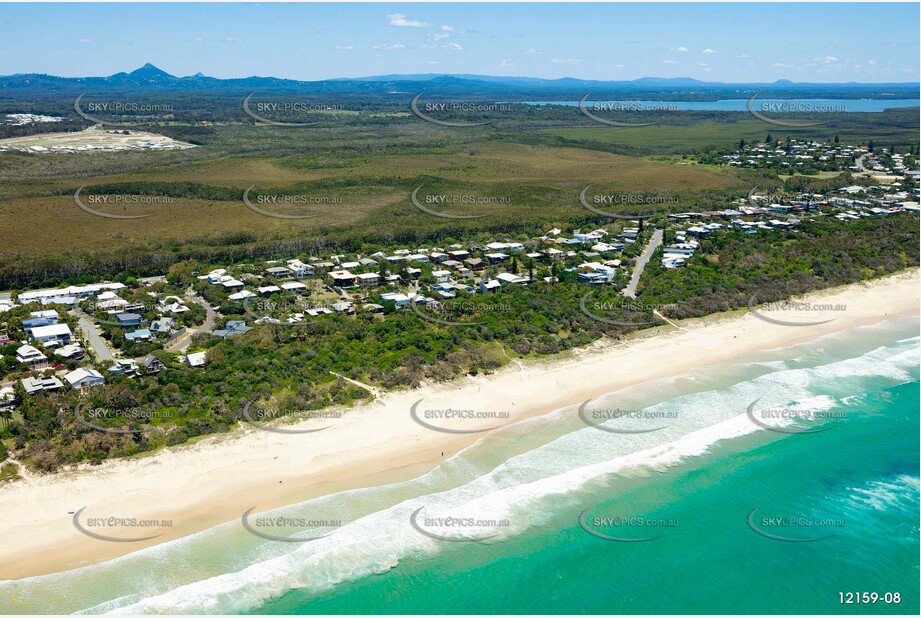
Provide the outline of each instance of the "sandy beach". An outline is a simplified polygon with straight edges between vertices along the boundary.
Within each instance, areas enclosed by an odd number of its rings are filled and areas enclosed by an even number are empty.
[[[274,433],[248,424],[233,432],[134,459],[114,461],[43,476],[33,475],[0,487],[0,541],[6,558],[0,566],[0,579],[14,579],[77,568],[235,520],[253,506],[258,512],[348,488],[383,484],[417,476],[478,439],[484,433],[446,433],[424,427],[410,416],[414,405],[419,418],[433,426],[467,432],[514,422],[650,380],[683,374],[698,367],[723,363],[751,354],[798,344],[829,334],[894,318],[919,315],[919,272],[911,270],[877,281],[819,292],[797,300],[836,307],[831,310],[764,310],[763,315],[795,323],[828,321],[803,327],[773,323],[744,310],[650,329],[622,342],[607,341],[551,359],[515,362],[495,373],[402,392],[387,393],[371,402],[350,408],[339,418],[310,420],[300,425],[283,425],[284,430],[328,428],[312,433]],[[153,540],[137,542],[105,542],[82,534],[74,527],[72,513],[85,507],[84,517],[127,517],[172,521],[171,525],[136,535],[160,534]],[[439,419],[424,412],[444,409],[508,413],[508,419]]]

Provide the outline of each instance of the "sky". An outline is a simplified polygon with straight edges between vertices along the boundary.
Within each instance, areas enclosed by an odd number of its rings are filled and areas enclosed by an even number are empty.
[[[0,74],[41,73],[70,77],[107,75],[136,69],[148,62],[174,75],[204,74],[221,78],[261,75],[303,80],[413,73],[464,74],[617,80],[645,77],[689,77],[707,81],[766,82],[782,79],[803,82],[919,82],[919,3],[902,3],[600,4],[442,3],[282,4],[269,3],[149,4],[0,4],[0,11]]]

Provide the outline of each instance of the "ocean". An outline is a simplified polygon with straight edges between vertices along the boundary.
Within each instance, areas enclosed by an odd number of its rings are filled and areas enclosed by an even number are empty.
[[[272,514],[312,523],[310,529],[293,527],[283,533],[313,539],[307,542],[276,542],[247,532],[238,518],[208,531],[107,562],[67,572],[0,584],[0,609],[7,612],[312,614],[411,613],[435,614],[670,613],[919,613],[919,321],[915,317],[870,326],[613,393],[580,408],[579,403],[488,434],[429,473],[407,482],[343,492],[275,510]]]

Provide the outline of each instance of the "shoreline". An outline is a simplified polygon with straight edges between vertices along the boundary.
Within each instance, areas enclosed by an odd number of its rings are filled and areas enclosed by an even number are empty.
[[[847,306],[844,312],[771,312],[790,321],[836,319],[826,323],[795,327],[770,324],[741,309],[648,329],[622,341],[604,340],[559,356],[513,362],[490,375],[463,378],[404,391],[384,393],[380,399],[344,409],[349,412],[333,422],[310,420],[284,429],[331,427],[317,433],[281,434],[251,428],[205,437],[193,444],[166,449],[137,458],[107,461],[98,466],[80,465],[78,469],[24,479],[0,487],[0,502],[6,513],[0,524],[0,540],[8,558],[0,568],[0,580],[29,577],[85,566],[189,535],[238,518],[252,506],[259,512],[347,489],[387,484],[416,477],[480,438],[484,433],[451,434],[427,430],[410,419],[410,408],[418,401],[441,408],[508,412],[511,418],[501,421],[426,421],[443,427],[467,430],[512,423],[651,380],[683,375],[692,369],[803,343],[820,337],[895,318],[919,315],[919,270],[911,269],[885,278],[807,294],[801,300]],[[126,543],[106,542],[84,536],[73,527],[71,512],[86,507],[86,516],[115,516],[173,520],[174,526],[133,536],[163,533],[150,541]]]

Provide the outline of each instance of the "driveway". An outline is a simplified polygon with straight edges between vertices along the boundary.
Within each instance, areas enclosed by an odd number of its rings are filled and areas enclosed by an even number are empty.
[[[637,260],[630,282],[623,292],[626,297],[635,298],[637,288],[640,278],[645,267],[655,251],[662,242],[663,238],[663,229],[656,229],[653,234],[648,244],[641,255]]]

